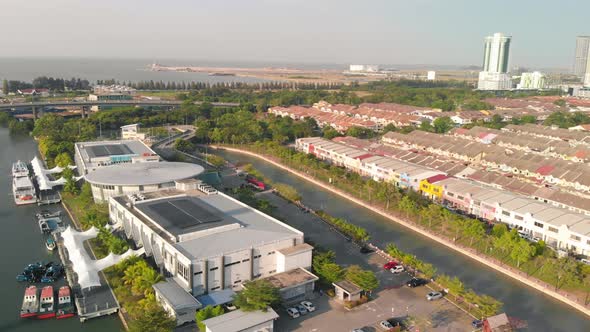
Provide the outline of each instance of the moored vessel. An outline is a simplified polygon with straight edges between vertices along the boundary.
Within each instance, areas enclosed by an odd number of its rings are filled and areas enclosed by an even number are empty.
[[[19,160],[12,165],[12,176],[15,177],[28,177],[29,175],[29,170],[25,162]]]
[[[36,191],[32,181],[29,176],[23,176],[19,177],[13,177],[13,192],[15,204],[19,205],[32,204],[37,203]]]
[[[71,294],[71,290],[69,286],[61,286],[58,292],[58,301],[56,315],[56,319],[63,319],[75,316],[75,308],[73,303]]]
[[[37,316],[37,318],[41,319],[45,319],[52,318],[56,316],[54,305],[54,291],[52,286],[46,286],[42,288],[41,293],[39,304],[39,310]]]
[[[50,237],[48,237],[45,243],[47,249],[51,251],[55,250],[56,246],[56,243],[54,239]]]
[[[25,290],[22,307],[21,306],[20,317],[23,318],[28,318],[37,316],[38,311],[39,307],[39,304],[37,296],[37,286],[28,286]]]

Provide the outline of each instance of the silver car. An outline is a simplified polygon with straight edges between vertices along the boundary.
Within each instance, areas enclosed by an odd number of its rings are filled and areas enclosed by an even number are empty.
[[[443,297],[443,294],[440,292],[429,292],[426,297],[428,301],[431,301],[439,299]]]
[[[379,325],[380,327],[385,330],[389,330],[393,328],[394,326],[389,322],[390,321],[384,320],[379,323]]]

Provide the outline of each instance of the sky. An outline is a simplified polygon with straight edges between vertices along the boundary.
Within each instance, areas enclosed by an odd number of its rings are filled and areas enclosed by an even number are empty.
[[[481,65],[484,37],[498,31],[512,36],[511,64],[537,68],[572,67],[576,35],[590,34],[590,0],[487,0],[355,0],[121,0],[2,0],[0,4],[0,57],[38,57],[53,56],[160,59],[184,59],[193,64],[198,60],[344,64],[350,63],[391,64]]]

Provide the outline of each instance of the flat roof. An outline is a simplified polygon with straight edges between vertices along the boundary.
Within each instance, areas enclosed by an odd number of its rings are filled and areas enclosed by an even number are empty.
[[[211,293],[199,296],[197,300],[205,307],[209,305],[213,306],[226,304],[232,302],[236,293],[230,289],[225,289],[212,292]]]
[[[201,308],[202,307],[201,303],[172,279],[167,279],[167,281],[163,281],[155,284],[152,286],[175,310],[194,307],[197,308]]]
[[[193,232],[222,226],[234,223],[232,220],[225,219],[222,212],[204,203],[200,200],[193,197],[184,196],[176,198],[136,203],[135,207],[168,232],[176,236]]]
[[[140,162],[138,163],[126,163],[113,165],[109,167],[102,167],[86,175],[85,180],[93,184],[112,185],[150,185],[171,182],[196,177],[205,171],[202,166],[190,163],[176,162]]]
[[[308,251],[313,250],[313,246],[310,245],[306,243],[303,243],[290,247],[278,250],[282,255],[288,256]]]
[[[215,332],[236,332],[243,331],[261,324],[277,319],[279,316],[272,308],[268,308],[267,312],[261,311],[245,312],[241,310],[235,310],[220,316],[214,317],[203,321],[203,324],[206,325],[208,331]]]
[[[80,156],[84,163],[91,163],[93,158],[102,158],[112,156],[145,155],[157,155],[154,151],[142,142],[138,140],[113,140],[111,141],[101,141],[79,142],[75,143],[75,145],[80,154]]]
[[[344,290],[350,294],[357,294],[361,292],[362,292],[362,288],[361,288],[357,285],[347,280],[343,280],[332,284]]]
[[[295,269],[279,273],[269,276],[263,279],[270,282],[274,286],[281,289],[292,287],[318,280],[318,277],[309,272],[302,268],[297,268]]]

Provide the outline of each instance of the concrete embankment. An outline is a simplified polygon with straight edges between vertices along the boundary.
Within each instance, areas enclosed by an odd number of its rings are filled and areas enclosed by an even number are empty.
[[[327,184],[312,178],[307,174],[297,171],[286,166],[267,157],[250,151],[235,148],[211,146],[212,148],[226,150],[232,152],[243,154],[257,158],[299,177],[313,184],[331,192],[372,211],[411,230],[439,243],[512,278],[530,287],[574,308],[590,317],[590,309],[582,304],[576,301],[574,297],[564,292],[554,291],[551,286],[535,278],[529,277],[525,273],[479,253],[472,249],[459,246],[451,241],[430,232],[412,223],[392,215],[378,208],[369,205],[361,200],[354,197]]]

